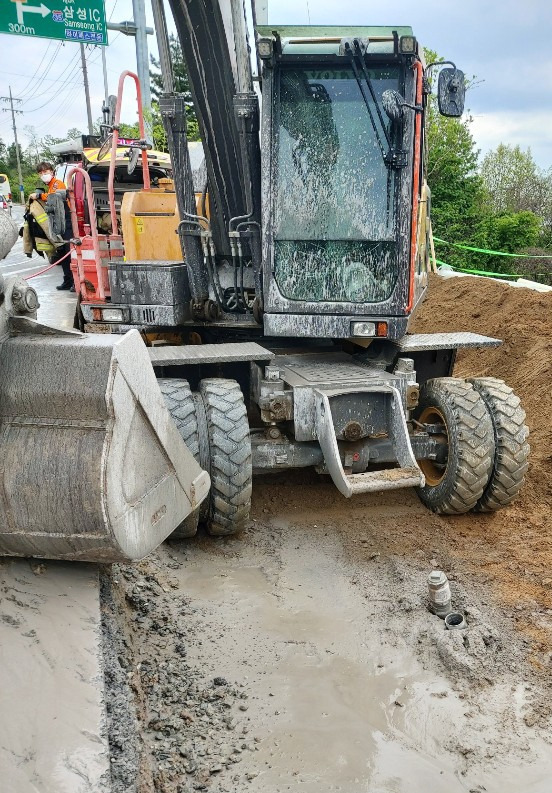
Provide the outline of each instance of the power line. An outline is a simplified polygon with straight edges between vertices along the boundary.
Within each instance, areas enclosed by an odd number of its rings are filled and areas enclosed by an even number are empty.
[[[59,115],[59,102],[65,92],[66,96],[62,100],[66,101],[68,97],[74,94],[81,81],[80,74],[75,75],[71,74],[64,80],[62,86],[56,88],[56,109],[46,120],[35,122],[36,126],[46,127],[49,122],[57,115]],[[51,104],[51,99],[38,107],[31,110],[22,111],[28,113],[36,112],[45,107],[46,105]],[[89,61],[89,65],[93,65],[99,60],[99,56],[96,56],[96,58]],[[77,61],[80,57],[80,52],[79,51],[76,56]],[[70,90],[70,94],[66,93]]]
[[[42,97],[47,96],[53,92],[57,94],[62,90],[69,81],[74,79],[75,77],[74,71],[79,57],[80,57],[78,52],[76,56],[67,67],[63,70],[62,75],[66,73],[70,69],[68,76],[64,78],[61,86],[57,87],[52,87],[49,91],[42,92]],[[31,113],[35,112],[51,102],[52,100],[50,96],[46,102],[38,107],[30,109],[26,109],[24,113]]]
[[[25,105],[36,97],[39,98],[43,96],[45,88],[41,88],[46,80],[52,80],[47,76],[52,66],[52,61],[59,52],[60,44],[52,59],[46,68],[44,73],[36,84],[34,89],[31,93],[27,95],[23,101],[24,106]],[[64,78],[65,73],[67,70],[67,65],[58,75],[57,79]]]
[[[55,50],[50,60],[44,70],[44,74],[42,76],[35,85],[34,89],[31,94],[26,97],[25,102],[29,101],[30,99],[34,97],[39,90],[53,63],[62,46],[63,42],[61,42]]]
[[[65,82],[65,79],[63,76],[56,78],[43,78],[48,82]],[[16,73],[4,70],[2,74],[9,75],[23,77],[27,78],[29,76],[24,74],[18,73]]]
[[[64,82],[64,84],[55,90],[58,98],[60,93],[70,83],[76,84],[80,79],[80,75],[75,76],[71,74]],[[34,113],[48,105],[52,103],[52,98],[50,97],[43,104],[36,108],[28,109],[22,112],[27,114]],[[59,113],[59,106],[58,111]]]
[[[50,48],[52,44],[52,41],[49,41],[47,47],[37,68],[33,74],[29,79],[29,81],[22,91],[20,93],[22,99],[28,91],[35,77],[38,73],[42,64],[45,59]]]
[[[51,120],[55,117],[59,115],[59,108],[55,108],[57,109],[44,121],[40,125],[45,128]],[[76,92],[77,86],[68,86],[64,91],[70,91],[70,93],[66,93],[66,95],[63,100],[66,101]],[[80,84],[80,74],[78,81]]]

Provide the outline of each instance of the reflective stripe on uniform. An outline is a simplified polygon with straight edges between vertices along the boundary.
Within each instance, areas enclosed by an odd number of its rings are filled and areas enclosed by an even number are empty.
[[[52,252],[56,249],[50,242],[45,240],[43,241],[35,238],[35,247],[37,251]]]

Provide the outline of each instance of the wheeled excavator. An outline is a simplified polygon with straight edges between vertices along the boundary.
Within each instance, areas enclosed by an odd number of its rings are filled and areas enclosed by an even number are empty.
[[[157,258],[143,262],[108,253],[126,246],[114,223],[112,240],[91,236],[98,276],[93,284],[82,275],[82,238],[73,240],[80,297],[79,323],[85,334],[45,336],[32,317],[9,316],[13,333],[6,343],[32,356],[33,371],[58,370],[56,398],[42,385],[40,398],[55,406],[49,415],[30,403],[24,417],[9,432],[30,433],[26,447],[48,434],[49,448],[71,451],[72,479],[91,481],[97,503],[107,503],[103,489],[122,478],[113,509],[136,545],[140,530],[160,541],[170,527],[180,536],[194,535],[201,520],[215,536],[240,531],[248,522],[253,473],[310,467],[330,477],[342,497],[414,486],[428,508],[444,514],[494,510],[509,504],[522,486],[529,451],[524,411],[512,389],[493,377],[462,379],[451,376],[458,349],[499,345],[501,341],[472,333],[411,334],[410,323],[428,288],[431,195],[426,182],[426,118],[432,78],[438,71],[437,96],[440,113],[459,117],[464,106],[465,78],[453,63],[425,65],[422,50],[410,27],[271,26],[255,24],[255,5],[245,10],[242,0],[169,0],[187,68],[204,151],[204,185],[198,196],[186,138],[186,97],[174,93],[163,0],[152,0],[165,90],[160,105],[173,167],[182,261],[164,257],[166,233],[155,232],[165,213],[151,208],[133,214],[134,232],[156,241]],[[59,534],[74,532],[73,547],[63,558],[101,558],[101,552],[80,550],[81,539],[90,548],[96,524],[74,530],[75,516],[95,511],[82,495],[67,508],[60,532],[42,532],[40,543],[29,530],[30,503],[13,532],[0,535],[1,552],[51,555]],[[27,470],[24,493],[36,492],[45,466],[51,481],[39,510],[56,512],[62,465],[46,459]],[[28,367],[18,380],[16,371],[2,378],[4,422],[16,412],[6,397],[17,387],[18,398],[31,378]],[[97,355],[82,381],[80,367],[70,367],[65,348]],[[122,419],[129,434],[139,424],[141,432],[115,452],[113,439]],[[165,493],[180,488],[181,502],[169,511]],[[40,429],[28,430],[25,415],[42,415]],[[155,477],[150,472],[150,448],[157,448],[159,464]],[[256,30],[253,59],[247,30],[250,14]],[[136,143],[136,155],[146,163],[147,141]],[[118,117],[106,146],[117,147]],[[142,504],[164,481],[164,495]],[[81,450],[88,442],[88,467],[80,465]],[[3,352],[12,363],[21,357]]]

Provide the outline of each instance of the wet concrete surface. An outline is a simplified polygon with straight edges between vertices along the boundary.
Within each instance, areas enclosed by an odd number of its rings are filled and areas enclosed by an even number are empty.
[[[245,538],[218,543],[199,539],[172,546],[179,568],[173,572],[183,593],[189,598],[196,640],[188,644],[187,663],[203,672],[205,684],[218,675],[246,688],[248,699],[237,726],[256,740],[256,752],[244,754],[232,783],[212,780],[209,789],[274,793],[285,791],[364,793],[460,793],[465,791],[495,793],[548,793],[552,768],[552,751],[545,736],[527,729],[523,721],[531,689],[515,676],[496,674],[493,686],[453,677],[428,646],[419,647],[425,626],[442,633],[443,622],[422,608],[409,620],[390,580],[395,572],[379,568],[377,582],[370,582],[372,573],[364,562],[351,563],[338,533],[313,528],[306,512],[292,523],[281,515],[251,530]],[[423,574],[418,581],[423,603],[425,582]],[[422,632],[410,633],[409,622]]]
[[[61,265],[57,265],[44,274],[36,276],[41,270],[48,266],[48,261],[34,252],[30,259],[23,253],[23,243],[20,237],[8,257],[0,262],[0,273],[6,277],[18,275],[28,280],[39,296],[40,307],[38,311],[38,319],[43,323],[65,328],[72,328],[76,301],[76,295],[67,291],[59,291],[55,289],[63,280]],[[23,209],[15,204],[12,210],[12,217],[20,226],[23,222]]]
[[[109,789],[109,762],[105,715],[98,570],[94,565],[0,559],[0,790],[4,793],[106,793]],[[7,258],[0,262],[0,272],[6,277],[17,275],[27,278],[39,295],[38,320],[61,328],[72,328],[76,299],[74,294],[54,289],[62,280],[60,265],[34,278],[30,278],[49,264],[36,253],[26,258],[20,238]],[[23,210],[15,205],[12,216],[22,223]]]
[[[0,790],[6,793],[107,793],[109,764],[103,695],[103,668],[102,664],[98,572],[94,565],[0,559]]]

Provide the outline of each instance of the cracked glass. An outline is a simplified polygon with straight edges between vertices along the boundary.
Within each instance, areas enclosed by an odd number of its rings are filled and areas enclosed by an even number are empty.
[[[382,302],[391,296],[397,280],[395,190],[396,171],[386,166],[374,124],[385,152],[387,145],[375,105],[365,83],[370,109],[366,104],[352,69],[346,66],[338,68],[281,68],[280,79],[277,145],[274,239],[274,275],[281,293],[290,300],[366,303]],[[398,67],[373,67],[368,71],[387,133],[391,138],[391,124],[381,107],[382,91],[400,88]]]

